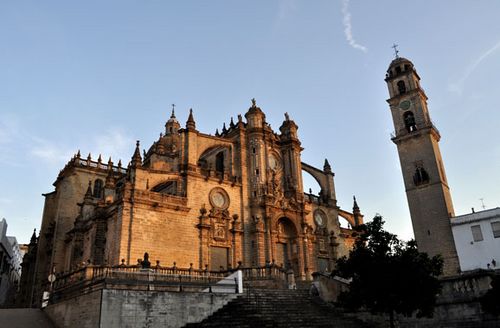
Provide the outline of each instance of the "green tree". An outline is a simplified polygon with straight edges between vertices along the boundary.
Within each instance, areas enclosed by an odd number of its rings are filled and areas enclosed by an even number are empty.
[[[337,262],[337,268],[333,274],[342,277],[352,279],[349,291],[340,295],[339,302],[348,309],[358,309],[363,307],[375,313],[387,313],[390,317],[391,327],[394,327],[394,314],[397,313],[406,316],[411,316],[414,312],[418,317],[427,316],[432,316],[437,296],[441,287],[437,278],[442,272],[443,260],[438,256],[430,258],[426,253],[419,252],[413,240],[406,243],[399,240],[397,236],[388,232],[383,229],[384,222],[381,216],[376,216],[373,221],[355,228],[359,232],[359,237],[356,242],[348,257],[340,258]]]
[[[492,288],[488,290],[486,294],[481,298],[481,305],[483,310],[488,313],[495,315],[500,315],[500,276],[498,274],[492,278],[491,286]]]

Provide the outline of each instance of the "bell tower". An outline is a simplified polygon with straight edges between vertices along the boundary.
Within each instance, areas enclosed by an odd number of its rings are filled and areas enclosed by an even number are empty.
[[[389,90],[390,98],[386,101],[389,103],[395,129],[392,140],[397,146],[412,222],[415,237],[420,251],[425,252],[432,256],[439,254],[444,258],[444,275],[458,274],[459,270],[459,264],[451,229],[450,220],[454,215],[452,200],[439,147],[440,133],[431,120],[427,105],[427,97],[420,85],[420,78],[416,71],[412,62],[407,59],[398,57],[396,52],[396,58],[391,63],[388,69],[385,80]]]

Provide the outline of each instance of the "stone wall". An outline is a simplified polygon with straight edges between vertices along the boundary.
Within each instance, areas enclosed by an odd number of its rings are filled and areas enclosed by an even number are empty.
[[[189,293],[103,289],[56,303],[48,306],[45,311],[54,323],[61,328],[71,327],[92,328],[103,327],[107,328],[146,327],[152,328],[159,327],[181,327],[188,323],[200,322],[236,297],[236,294],[216,293],[205,293],[201,292]]]
[[[99,327],[101,302],[102,296],[102,290],[98,290],[87,294],[82,294],[77,297],[71,298],[61,302],[47,306],[44,310],[49,317],[56,326],[61,328],[66,327],[93,328]]]
[[[199,322],[223,306],[230,300],[237,297],[233,294],[188,293],[144,291],[110,290],[103,290],[103,297],[100,327],[114,328],[131,327],[181,327],[188,323]]]

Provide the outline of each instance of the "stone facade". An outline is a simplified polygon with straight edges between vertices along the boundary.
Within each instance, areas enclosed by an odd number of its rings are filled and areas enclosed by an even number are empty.
[[[293,271],[298,280],[310,279],[312,272],[332,270],[336,258],[347,254],[353,242],[353,230],[340,228],[338,217],[342,216],[353,226],[363,223],[363,217],[355,201],[352,213],[340,209],[337,205],[333,173],[327,160],[322,170],[301,162],[302,147],[297,135],[298,126],[287,115],[277,134],[266,121],[264,112],[253,101],[244,118],[240,115],[226,127],[212,135],[197,131],[192,111],[183,129],[173,113],[159,137],[142,156],[138,142],[130,163],[125,167],[120,162],[116,166],[111,159],[105,164],[100,155],[97,161],[76,154],[61,171],[54,184],[56,190],[45,195],[45,204],[38,246],[36,291],[38,298],[50,272],[68,272],[84,264],[102,265],[135,264],[148,251],[151,262],[160,261],[162,265],[174,263],[178,266],[214,270],[233,268],[239,265],[250,267],[264,266],[273,262]],[[302,170],[312,175],[322,187],[319,196],[303,193]]]
[[[414,234],[420,251],[433,255],[440,254],[444,260],[444,275],[452,275],[458,273],[460,269],[449,219],[454,216],[454,209],[442,158],[438,144],[441,137],[439,132],[431,120],[427,105],[427,97],[420,85],[420,78],[411,62],[404,58],[399,57],[392,61],[388,69],[385,80],[388,86],[390,97],[387,101],[390,106],[395,129],[392,140],[397,146],[413,227]]]

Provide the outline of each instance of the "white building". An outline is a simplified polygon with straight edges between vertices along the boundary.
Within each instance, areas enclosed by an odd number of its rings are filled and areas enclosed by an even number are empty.
[[[6,235],[7,229],[7,223],[5,219],[1,219],[0,222],[0,306],[5,305],[10,302],[12,302],[20,280],[21,272],[21,256],[18,243],[15,237],[10,237]]]
[[[452,231],[459,259],[461,271],[467,271],[477,269],[500,269],[500,207],[496,208],[454,217],[451,220]]]

